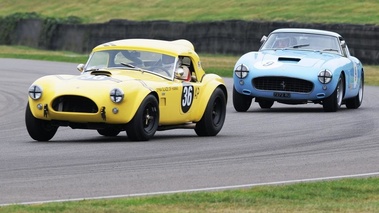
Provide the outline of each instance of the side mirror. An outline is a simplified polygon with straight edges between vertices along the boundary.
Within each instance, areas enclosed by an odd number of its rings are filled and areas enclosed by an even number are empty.
[[[341,42],[341,44],[342,48],[346,48],[346,43],[343,39]]]
[[[262,44],[266,41],[268,37],[264,35],[261,39],[260,41]]]
[[[83,72],[85,64],[84,66],[84,64],[80,64],[77,66],[77,70],[81,72]]]

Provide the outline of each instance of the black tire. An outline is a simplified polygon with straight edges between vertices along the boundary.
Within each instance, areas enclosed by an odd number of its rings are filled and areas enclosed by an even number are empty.
[[[250,107],[252,101],[252,97],[250,96],[245,95],[241,94],[240,93],[236,91],[235,87],[233,85],[233,105],[236,111],[239,112],[246,112]]]
[[[27,130],[31,138],[37,141],[49,141],[54,136],[57,131],[58,127],[51,126],[49,121],[47,121],[35,118],[32,113],[30,109],[29,102],[26,107],[25,116],[25,121]]]
[[[348,109],[356,109],[360,107],[362,103],[363,99],[364,87],[364,78],[362,73],[362,75],[360,85],[359,91],[357,95],[353,98],[349,99],[347,99],[345,104]]]
[[[100,135],[108,137],[113,137],[117,136],[120,132],[121,131],[117,128],[108,127],[103,129],[98,129],[97,131]]]
[[[338,80],[337,86],[336,87],[333,93],[327,98],[323,101],[323,108],[325,112],[336,112],[341,106],[343,98],[344,90],[344,77],[341,75]]]
[[[157,130],[159,122],[159,113],[158,102],[155,96],[149,94],[142,102],[133,119],[127,124],[126,129],[127,134],[130,140],[135,141],[146,141],[152,138]]]
[[[275,101],[262,100],[261,99],[258,103],[261,108],[264,109],[269,109],[273,106],[274,102]]]
[[[222,128],[225,120],[226,114],[226,106],[227,102],[225,94],[221,88],[216,88],[209,100],[203,116],[200,121],[196,124],[195,131],[198,136],[214,136],[218,134]]]

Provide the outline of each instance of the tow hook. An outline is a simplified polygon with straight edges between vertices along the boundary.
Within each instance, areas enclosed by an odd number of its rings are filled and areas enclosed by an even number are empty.
[[[47,119],[48,113],[48,106],[49,105],[45,104],[43,109],[44,117],[46,117]]]
[[[101,110],[101,116],[104,121],[106,120],[106,114],[105,107],[102,107]]]

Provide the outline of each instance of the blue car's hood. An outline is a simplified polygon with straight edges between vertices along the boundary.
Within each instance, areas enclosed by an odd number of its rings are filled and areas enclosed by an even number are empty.
[[[263,67],[267,68],[276,64],[282,64],[294,65],[302,67],[315,68],[319,68],[328,61],[332,60],[332,59],[340,57],[339,55],[330,53],[326,53],[317,51],[300,51],[302,50],[297,51],[285,49],[281,50],[267,50],[258,52],[255,58],[254,67]]]

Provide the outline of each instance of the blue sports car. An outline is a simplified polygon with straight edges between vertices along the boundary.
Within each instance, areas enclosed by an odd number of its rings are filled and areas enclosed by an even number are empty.
[[[364,83],[364,72],[362,64],[356,57],[351,56],[347,44],[342,36],[334,32],[311,29],[278,29],[269,34],[269,36],[263,36],[261,41],[263,46],[257,51],[247,53],[240,57],[234,68],[233,79],[234,83],[233,92],[233,104],[236,111],[240,112],[244,112],[248,110],[253,99],[258,103],[261,108],[268,109],[272,107],[275,102],[286,104],[299,104],[314,103],[321,104],[325,112],[336,112],[343,104],[350,109],[355,109],[359,108],[363,99]]]

